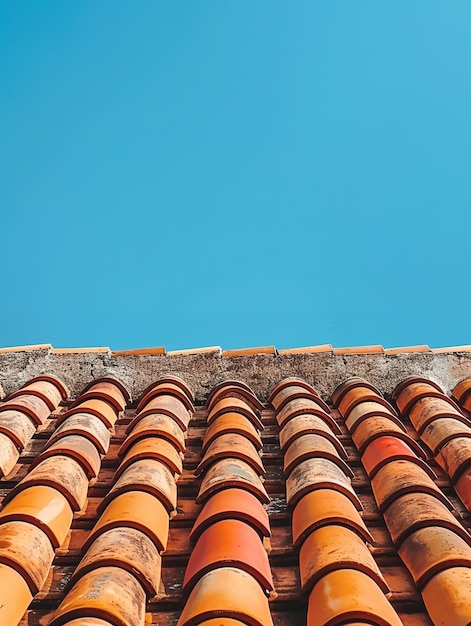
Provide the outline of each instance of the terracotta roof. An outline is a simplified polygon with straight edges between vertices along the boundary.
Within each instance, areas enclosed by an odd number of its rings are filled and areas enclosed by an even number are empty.
[[[389,353],[378,346],[334,350],[330,346],[278,351],[273,347],[222,352],[217,348],[182,351],[172,354],[156,348],[115,352],[106,349],[54,351],[49,345],[0,352],[0,383],[7,394],[0,405],[0,623],[13,626],[206,625],[296,626],[304,624],[461,625],[471,623],[471,356],[467,347],[433,351],[423,346]]]

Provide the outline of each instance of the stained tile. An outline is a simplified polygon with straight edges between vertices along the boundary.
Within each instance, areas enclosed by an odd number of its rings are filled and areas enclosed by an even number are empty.
[[[237,619],[252,626],[272,626],[272,620],[267,599],[259,583],[249,574],[239,569],[230,567],[224,567],[210,571],[201,578],[194,587],[182,612],[177,626],[190,626],[215,617],[227,617]]]
[[[140,626],[144,625],[145,605],[145,592],[138,580],[130,573],[118,567],[100,567],[86,574],[77,581],[58,608],[48,626],[57,626],[68,623],[71,619],[96,617],[108,620],[113,624],[124,624],[131,626]]]
[[[308,626],[324,626],[328,624],[346,624],[363,619],[366,623],[381,624],[381,626],[403,626],[401,620],[376,583],[365,573],[350,569],[338,569],[321,578],[314,588],[309,597],[309,606],[307,620]]]
[[[158,590],[160,582],[161,559],[158,549],[147,535],[139,530],[128,527],[116,527],[99,534],[90,546],[74,572],[70,583],[72,585],[86,574],[102,567],[117,567],[130,573],[139,581],[149,597],[155,596]]]
[[[300,549],[299,560],[301,579],[301,584],[303,591],[309,593],[319,580],[328,574],[343,569],[348,569],[363,572],[373,580],[385,594],[390,590],[373,557],[370,553],[363,540],[353,531],[343,525],[327,525],[313,531],[307,536]]]
[[[299,547],[311,532],[325,526],[332,526],[339,525],[351,529],[366,541],[372,544],[376,543],[368,530],[358,511],[350,499],[343,494],[333,489],[320,489],[308,493],[300,499],[294,509],[292,519],[293,546]]]
[[[416,531],[404,540],[398,551],[412,575],[417,586],[421,589],[435,574],[452,567],[471,567],[471,546],[452,530],[441,527],[429,526]]]

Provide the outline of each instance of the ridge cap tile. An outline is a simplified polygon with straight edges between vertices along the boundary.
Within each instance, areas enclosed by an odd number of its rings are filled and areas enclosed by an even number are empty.
[[[252,355],[271,354],[275,356],[278,354],[275,346],[264,346],[260,347],[254,347],[238,349],[231,349],[222,351],[222,357],[228,357],[247,356]]]
[[[413,346],[408,346],[387,348],[384,350],[385,354],[390,355],[402,354],[413,353],[431,353],[432,351],[428,345],[415,345]]]
[[[131,356],[152,355],[166,355],[166,350],[164,346],[160,346],[158,347],[154,347],[142,348],[111,351],[111,357]]]
[[[219,346],[207,346],[209,347],[192,348],[186,349],[172,350],[167,352],[167,356],[181,356],[194,354],[217,353],[221,353],[223,349]]]
[[[52,344],[33,344],[31,345],[18,346],[10,347],[4,347],[0,348],[0,353],[16,352],[37,351],[41,350],[46,351],[52,349]]]
[[[307,354],[314,353],[333,352],[332,344],[322,344],[320,345],[311,346],[292,348],[282,349],[278,349],[278,355],[291,354]]]
[[[51,348],[49,352],[51,354],[69,354],[92,353],[111,353],[110,348],[108,347],[91,347],[83,348],[79,347],[65,348]]]
[[[360,354],[380,354],[384,353],[384,349],[382,345],[370,345],[366,346],[346,347],[333,348],[333,355],[346,355],[353,354],[351,355]]]

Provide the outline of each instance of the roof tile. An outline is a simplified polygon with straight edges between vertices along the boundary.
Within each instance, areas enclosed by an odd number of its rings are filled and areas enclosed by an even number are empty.
[[[275,356],[278,352],[274,346],[265,346],[262,347],[238,349],[222,350],[222,357],[231,357],[246,356],[255,355],[270,354]]]
[[[380,354],[384,353],[384,348],[380,345],[372,345],[370,346],[344,347],[337,348],[333,348],[333,355],[367,355]]]
[[[15,384],[10,364],[4,376],[5,389],[14,389],[11,400],[27,396],[47,402],[47,415],[34,419],[19,409],[0,410],[0,431],[23,450],[2,485],[3,510],[0,514],[0,539],[7,523],[24,524],[42,533],[56,556],[50,551],[42,568],[49,578],[25,614],[32,595],[22,575],[0,559],[0,598],[4,620],[25,625],[79,623],[83,626],[108,626],[121,620],[134,625],[159,622],[164,626],[186,621],[235,626],[245,623],[297,626],[316,619],[361,623],[398,624],[398,614],[405,626],[430,626],[420,595],[434,620],[466,625],[471,617],[464,591],[450,588],[456,582],[466,584],[470,521],[465,507],[471,509],[471,457],[462,438],[470,442],[466,382],[471,375],[471,362],[464,356],[449,369],[444,355],[427,358],[427,367],[437,379],[429,382],[415,357],[384,360],[365,354],[356,373],[353,362],[318,366],[316,355],[268,361],[256,357],[235,362],[211,361],[210,369],[200,369],[198,358],[176,360],[178,370],[167,360],[146,361],[146,370],[130,355],[124,371],[116,360],[111,367],[100,359],[100,372],[122,375],[141,400],[136,411],[124,386],[116,397],[92,397],[86,392],[101,385],[78,374],[84,356],[69,354],[65,370],[58,359],[51,360],[54,374],[64,375],[75,394],[86,385],[74,403],[64,402],[67,392],[53,382],[52,396],[40,396],[49,385],[36,385],[19,372]],[[208,575],[211,583],[224,581],[230,544],[221,539],[221,559],[216,556],[207,567],[197,553],[208,554],[197,544],[205,531],[212,535],[220,523],[241,527],[257,540],[249,557],[235,556],[248,571],[235,568],[260,600],[258,613],[227,586],[225,592],[236,608],[221,616],[219,595],[205,592],[203,604],[193,605],[194,591]],[[397,551],[420,531],[433,532],[438,547],[413,582]],[[405,459],[388,453],[371,469],[366,455],[383,440],[394,439],[394,447],[410,450]],[[142,462],[164,468],[153,486],[135,476],[120,493],[121,481],[129,471],[143,469]],[[200,577],[187,600],[181,590],[185,567],[192,558]],[[77,469],[84,483],[73,503],[63,469],[68,464]],[[153,565],[147,573],[140,554],[133,557],[133,537],[144,537]],[[144,415],[152,399],[170,397],[178,410],[160,406],[166,413]],[[133,610],[124,598],[119,606],[109,604],[111,590],[121,593],[135,587]],[[94,460],[86,461],[68,442],[82,439]],[[297,550],[303,543],[302,579],[310,600],[302,595]],[[392,396],[404,409],[400,417],[385,399],[399,380]],[[238,447],[231,444],[234,434],[251,456],[238,460]],[[325,391],[333,382],[340,384],[332,397],[337,408],[331,409]],[[356,537],[351,541],[316,541],[319,535]],[[30,585],[33,565],[21,557],[21,568]],[[375,480],[387,469],[382,488],[387,502],[383,502]],[[196,407],[191,389],[176,376],[187,376],[196,392]],[[263,557],[252,569],[244,564],[258,553]],[[445,547],[450,536],[458,546],[457,555]],[[391,590],[390,603],[380,588],[384,579]],[[442,390],[453,387],[461,407]],[[59,502],[54,516],[45,513],[55,498]],[[45,364],[31,360],[31,377]],[[188,416],[179,426],[176,419],[181,406]],[[269,402],[284,390],[272,405],[266,403],[268,387],[274,385]],[[274,585],[269,604],[262,587]],[[456,452],[445,462],[440,453],[452,443],[447,453]],[[326,583],[337,608],[326,602]],[[49,461],[51,466],[39,477],[35,472]],[[398,472],[398,463],[408,464],[405,473]],[[318,383],[321,394],[303,379]],[[63,580],[72,580],[72,586],[63,591]],[[410,407],[403,401],[409,392],[413,400]],[[339,585],[352,585],[350,595]],[[229,375],[240,380],[220,382]],[[81,555],[86,565],[76,569]],[[212,451],[220,446],[224,458]],[[112,412],[104,419],[104,405]],[[419,436],[429,448],[419,447]],[[384,507],[384,522],[377,505]]]
[[[71,348],[50,348],[50,354],[55,354],[59,355],[64,354],[72,354],[95,353],[111,353],[110,348],[108,347],[97,347],[81,348],[77,347]]]
[[[6,347],[0,348],[0,353],[16,352],[37,351],[41,350],[48,351],[52,348],[52,344],[38,344],[34,345],[31,345],[11,347]]]
[[[384,350],[385,354],[390,355],[395,355],[411,353],[418,353],[431,352],[430,346],[426,345],[417,345],[413,346],[409,346],[389,348]]]
[[[310,354],[328,352],[333,352],[332,344],[324,344],[322,345],[313,346],[307,347],[303,347],[284,349],[279,349],[278,352],[279,355],[300,354]]]
[[[111,351],[111,356],[114,357],[130,356],[155,355],[165,355],[166,351],[164,345],[159,347],[154,347],[137,349],[123,350],[115,351]]]

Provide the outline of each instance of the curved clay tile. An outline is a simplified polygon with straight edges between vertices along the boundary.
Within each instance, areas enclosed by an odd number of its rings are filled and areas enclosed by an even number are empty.
[[[207,421],[208,426],[215,422],[218,417],[228,413],[239,413],[247,418],[253,425],[256,429],[260,430],[264,429],[263,423],[259,417],[246,401],[234,397],[226,397],[219,400],[213,405],[208,414]]]
[[[36,425],[42,425],[50,415],[51,411],[45,401],[36,396],[24,394],[23,393],[14,398],[6,401],[0,405],[0,412],[14,410],[20,411],[28,415]]]
[[[1,524],[10,521],[18,521],[27,522],[36,526],[48,536],[53,548],[58,548],[64,541],[70,529],[73,516],[73,512],[68,501],[62,493],[52,487],[39,485],[30,487],[20,492],[8,503],[4,507],[0,513],[0,536],[1,534]]]
[[[242,521],[231,519],[227,519],[211,524],[199,537],[190,555],[183,582],[183,590],[189,592],[200,579],[208,572],[221,567],[235,567],[246,572],[255,578],[264,591],[273,591],[273,582],[267,553],[257,532],[249,525]]]
[[[60,379],[55,376],[46,374],[42,374],[33,378],[23,386],[26,387],[38,382],[44,381],[50,383],[55,386],[58,390],[62,400],[64,400],[68,397],[69,393],[67,388],[64,383]]]
[[[8,436],[0,432],[0,472],[1,476],[7,476],[13,469],[19,457],[19,451],[14,441]]]
[[[281,410],[288,402],[295,399],[304,398],[311,399],[320,397],[318,393],[314,393],[303,386],[296,384],[292,384],[286,386],[278,391],[272,398],[271,403],[277,411]]]
[[[345,424],[351,433],[354,433],[359,426],[363,424],[365,420],[368,421],[372,418],[385,418],[389,420],[399,428],[406,432],[406,429],[402,421],[392,412],[379,402],[373,401],[367,401],[361,403],[354,407],[345,420]]]
[[[420,458],[426,460],[426,454],[420,445],[404,431],[404,426],[400,427],[393,421],[386,417],[377,417],[371,416],[366,420],[362,421],[351,435],[353,441],[358,449],[359,453],[363,454],[368,444],[380,437],[387,436],[393,436],[400,440],[404,441]]]
[[[292,445],[294,441],[303,436],[310,435],[319,435],[327,439],[335,448],[340,458],[346,459],[346,452],[343,446],[327,424],[318,416],[308,414],[306,415],[298,415],[285,424],[279,432],[279,437],[281,450],[285,453],[288,447]]]
[[[333,445],[331,441],[322,435],[316,434],[308,434],[297,438],[289,445],[284,454],[284,463],[283,470],[285,475],[289,474],[298,464],[310,458],[323,458],[331,461],[337,465],[348,477],[353,478],[353,472],[344,460],[339,456],[337,448]]]
[[[303,415],[310,414],[319,416],[329,425],[334,432],[338,434],[340,433],[340,429],[337,423],[329,413],[329,412],[324,409],[322,401],[314,397],[310,398],[296,398],[288,402],[276,415],[277,422],[280,428],[283,428],[290,420],[299,415]]]
[[[47,535],[36,526],[22,521],[12,521],[4,523],[0,526],[0,563],[15,568],[25,580],[32,594],[36,594],[44,584],[54,557],[54,551]]]
[[[226,433],[218,436],[208,447],[195,472],[196,476],[205,471],[208,466],[219,459],[230,458],[239,459],[246,462],[256,471],[258,475],[264,476],[266,472],[260,457],[251,441],[242,435]]]
[[[15,565],[11,567],[0,563],[0,593],[1,617],[5,625],[9,625],[18,624],[26,611],[32,600],[33,596],[27,583]]]
[[[458,383],[453,389],[452,393],[452,397],[458,402],[462,404],[471,393],[471,378],[466,378]]]
[[[7,435],[13,440],[19,449],[23,449],[33,436],[36,430],[36,425],[27,415],[20,411],[12,410],[0,412],[0,433]]]
[[[204,454],[213,441],[220,436],[226,434],[237,434],[242,435],[252,443],[258,451],[262,449],[262,443],[259,432],[247,418],[239,413],[229,412],[219,416],[211,425],[206,428],[202,446],[202,454]]]
[[[57,408],[64,397],[62,394],[60,389],[57,384],[49,380],[40,379],[36,378],[28,382],[19,390],[10,395],[9,400],[25,394],[35,396],[43,400],[47,405],[50,411],[53,411]]]
[[[442,447],[446,445],[450,441],[456,438],[471,438],[471,428],[460,421],[453,418],[444,417],[446,418],[439,418],[428,424],[422,432],[421,437],[422,441],[428,446],[434,455],[438,453]]]
[[[250,626],[273,626],[267,598],[258,582],[249,574],[239,569],[228,567],[222,567],[207,573],[199,580],[191,592],[189,597],[178,621],[177,626],[194,626],[214,617],[227,617],[237,619]]]
[[[137,423],[143,418],[152,414],[164,414],[174,419],[183,431],[186,431],[192,415],[181,401],[173,396],[167,394],[154,397],[149,401],[141,412],[134,418],[133,422]]]
[[[471,467],[471,439],[468,437],[456,437],[452,439],[441,449],[436,458],[437,461],[450,477],[453,482],[457,481],[467,468]]]
[[[471,567],[471,547],[459,536],[447,528],[430,526],[416,531],[407,538],[398,549],[399,555],[406,565],[420,590],[435,574],[452,567]]]
[[[127,468],[137,460],[148,459],[152,459],[160,461],[166,465],[174,474],[181,474],[183,470],[182,459],[182,454],[177,449],[174,444],[163,438],[154,436],[149,436],[137,441],[127,448],[127,451],[115,475],[115,479],[119,477]]]
[[[333,489],[342,493],[351,500],[354,505],[358,510],[362,510],[362,505],[351,485],[350,481],[340,468],[335,464],[325,459],[317,459],[313,458],[302,462],[291,472],[286,481],[286,491],[288,504],[292,506],[296,505],[299,500],[308,493],[320,489]]]
[[[270,530],[268,514],[259,500],[251,493],[245,489],[233,488],[228,488],[216,493],[206,501],[199,514],[196,520],[190,535],[191,541],[196,541],[202,532],[212,524],[228,518],[240,520],[251,526],[262,536],[270,536]]]
[[[112,429],[117,421],[117,409],[113,407],[110,403],[103,399],[89,398],[83,398],[83,396],[78,399],[78,400],[74,407],[61,414],[57,419],[56,425],[59,426],[66,420],[73,415],[78,414],[89,414],[98,418],[103,422],[107,429]]]
[[[363,387],[368,389],[375,393],[376,395],[381,396],[380,392],[377,388],[364,378],[358,377],[352,377],[339,384],[332,394],[331,398],[334,405],[338,406],[347,392],[352,389],[358,387]]]
[[[394,544],[401,545],[406,538],[417,530],[431,526],[446,528],[454,532],[471,546],[471,537],[465,529],[443,503],[433,496],[425,493],[410,493],[397,498],[383,513],[386,524]]]
[[[124,410],[126,406],[126,401],[121,391],[115,384],[105,381],[101,381],[94,384],[85,391],[79,397],[72,405],[72,407],[87,400],[101,400],[111,405],[115,411],[119,412]]]
[[[359,571],[348,569],[339,569],[324,576],[314,587],[309,597],[307,623],[311,626],[319,626],[339,624],[348,624],[352,622],[360,621],[381,626],[403,626],[402,622],[393,608],[377,584],[367,575]]]
[[[317,529],[308,535],[300,548],[299,563],[301,578],[301,584],[303,592],[310,592],[314,586],[322,577],[331,572],[341,569],[350,569],[362,572],[370,577],[384,593],[388,593],[390,590],[375,561],[362,539],[353,531],[343,526],[337,525],[329,525]]]
[[[359,405],[368,402],[373,402],[382,406],[383,406],[389,414],[396,415],[395,411],[391,404],[381,396],[372,391],[368,388],[364,387],[356,387],[349,390],[345,395],[339,404],[338,409],[339,411],[345,419],[349,416],[353,409]]]
[[[101,461],[100,456],[96,447],[88,438],[80,435],[68,435],[57,440],[45,449],[33,462],[30,467],[30,470],[47,458],[57,455],[61,455],[69,457],[77,461],[85,472],[89,480],[96,478],[101,466]]]
[[[407,416],[414,404],[420,400],[426,398],[437,398],[445,400],[453,406],[457,407],[453,400],[444,394],[442,390],[438,391],[436,386],[428,383],[418,382],[414,382],[404,388],[398,396],[396,402],[398,408],[402,414]]]
[[[441,418],[447,418],[456,419],[466,425],[471,427],[471,422],[462,414],[460,410],[456,407],[446,398],[427,397],[419,400],[414,404],[409,413],[409,419],[420,436],[424,429],[434,421]]]
[[[119,456],[125,455],[131,446],[146,437],[154,436],[162,438],[168,441],[173,445],[181,452],[185,452],[185,434],[173,418],[167,415],[161,414],[151,414],[137,421],[133,420],[130,424],[127,430],[128,435],[118,451]]]
[[[142,490],[160,499],[169,513],[175,509],[176,505],[176,483],[173,474],[166,465],[159,461],[146,459],[144,460],[136,461],[125,470],[100,504],[97,511],[101,513],[111,500],[123,493],[130,491]]]
[[[308,383],[302,379],[294,377],[290,377],[284,379],[275,385],[271,391],[268,397],[268,402],[273,404],[272,401],[278,394],[288,387],[297,387],[303,389],[312,395],[319,396],[319,394],[315,388]]]
[[[469,468],[463,472],[456,482],[454,488],[460,499],[468,511],[471,511],[471,468]]]
[[[363,539],[371,544],[375,543],[360,515],[350,499],[343,494],[333,489],[320,489],[308,493],[300,499],[293,511],[292,520],[293,546],[299,548],[310,533],[324,526],[338,525],[346,527],[354,531]]]
[[[3,500],[3,505],[11,501],[15,495],[19,493],[28,487],[35,486],[49,486],[57,490],[65,496],[74,512],[82,509],[86,501],[88,486],[88,479],[82,467],[74,460],[68,457],[60,455],[57,455],[44,460],[35,467],[16,485],[11,489]]]
[[[161,567],[161,557],[157,548],[149,537],[140,531],[129,527],[116,527],[100,534],[93,542],[73,573],[70,582],[71,586],[87,573],[102,567],[118,567],[134,575],[145,590],[148,598],[155,596],[159,588]]]
[[[69,623],[72,619],[96,617],[102,619],[108,620],[113,624],[124,624],[128,626],[140,626],[144,625],[145,605],[146,599],[144,589],[136,578],[128,572],[118,567],[102,567],[90,572],[79,579],[68,593],[58,608],[48,626],[57,626]]]
[[[252,467],[243,461],[236,459],[223,459],[213,463],[205,473],[196,501],[199,504],[204,502],[212,495],[218,491],[231,487],[238,487],[247,490],[255,495],[263,503],[268,504],[269,498],[261,480]]]
[[[436,474],[428,464],[423,459],[418,457],[415,453],[404,441],[393,436],[383,436],[372,441],[367,447],[362,455],[361,460],[370,479],[372,479],[380,469],[390,462],[398,460],[405,460],[416,464],[424,470],[433,481],[436,477]]]
[[[220,400],[226,397],[235,397],[247,402],[256,410],[263,410],[263,404],[259,401],[254,392],[248,385],[240,381],[228,380],[214,387],[208,395],[206,402],[206,407],[210,410]]]
[[[424,587],[422,591],[422,597],[426,608],[434,624],[446,626],[468,626],[471,620],[471,569],[467,567],[451,567],[435,575]]]
[[[189,401],[193,403],[194,399],[194,395],[190,388],[185,381],[181,378],[177,376],[171,375],[167,375],[161,377],[157,380],[144,389],[140,398],[144,398],[150,391],[156,387],[163,389],[168,385],[172,389],[175,387],[183,391]]]
[[[391,397],[396,403],[400,394],[409,386],[413,384],[420,383],[433,387],[437,391],[443,394],[443,391],[439,384],[433,381],[423,377],[417,376],[410,376],[403,380],[395,387],[391,393]]]
[[[101,419],[93,415],[85,413],[79,413],[70,416],[56,429],[49,440],[48,445],[51,445],[63,437],[74,435],[79,435],[88,438],[96,447],[99,453],[104,455],[108,452],[110,440],[110,433]]]
[[[101,397],[105,398],[108,396],[113,402],[122,407],[123,408],[117,410],[123,410],[131,398],[127,389],[123,383],[117,379],[113,377],[106,376],[92,381],[86,385],[79,397],[89,396],[87,397]]]
[[[151,494],[144,491],[128,491],[114,498],[105,509],[85,541],[83,548],[85,552],[101,534],[115,528],[132,528],[140,531],[148,536],[156,546],[159,552],[163,552],[167,546],[169,527],[169,516],[166,508],[158,498]]]
[[[138,413],[146,407],[146,406],[152,399],[161,395],[170,395],[182,402],[188,411],[193,412],[194,410],[194,405],[187,392],[179,385],[168,381],[157,382],[152,385],[148,389],[143,395],[136,409],[136,413]]]
[[[448,499],[440,490],[429,476],[417,465],[408,461],[402,460],[392,461],[380,469],[371,481],[372,490],[379,508],[382,512],[399,497],[407,493],[427,493],[437,498],[451,510],[454,508]]]

